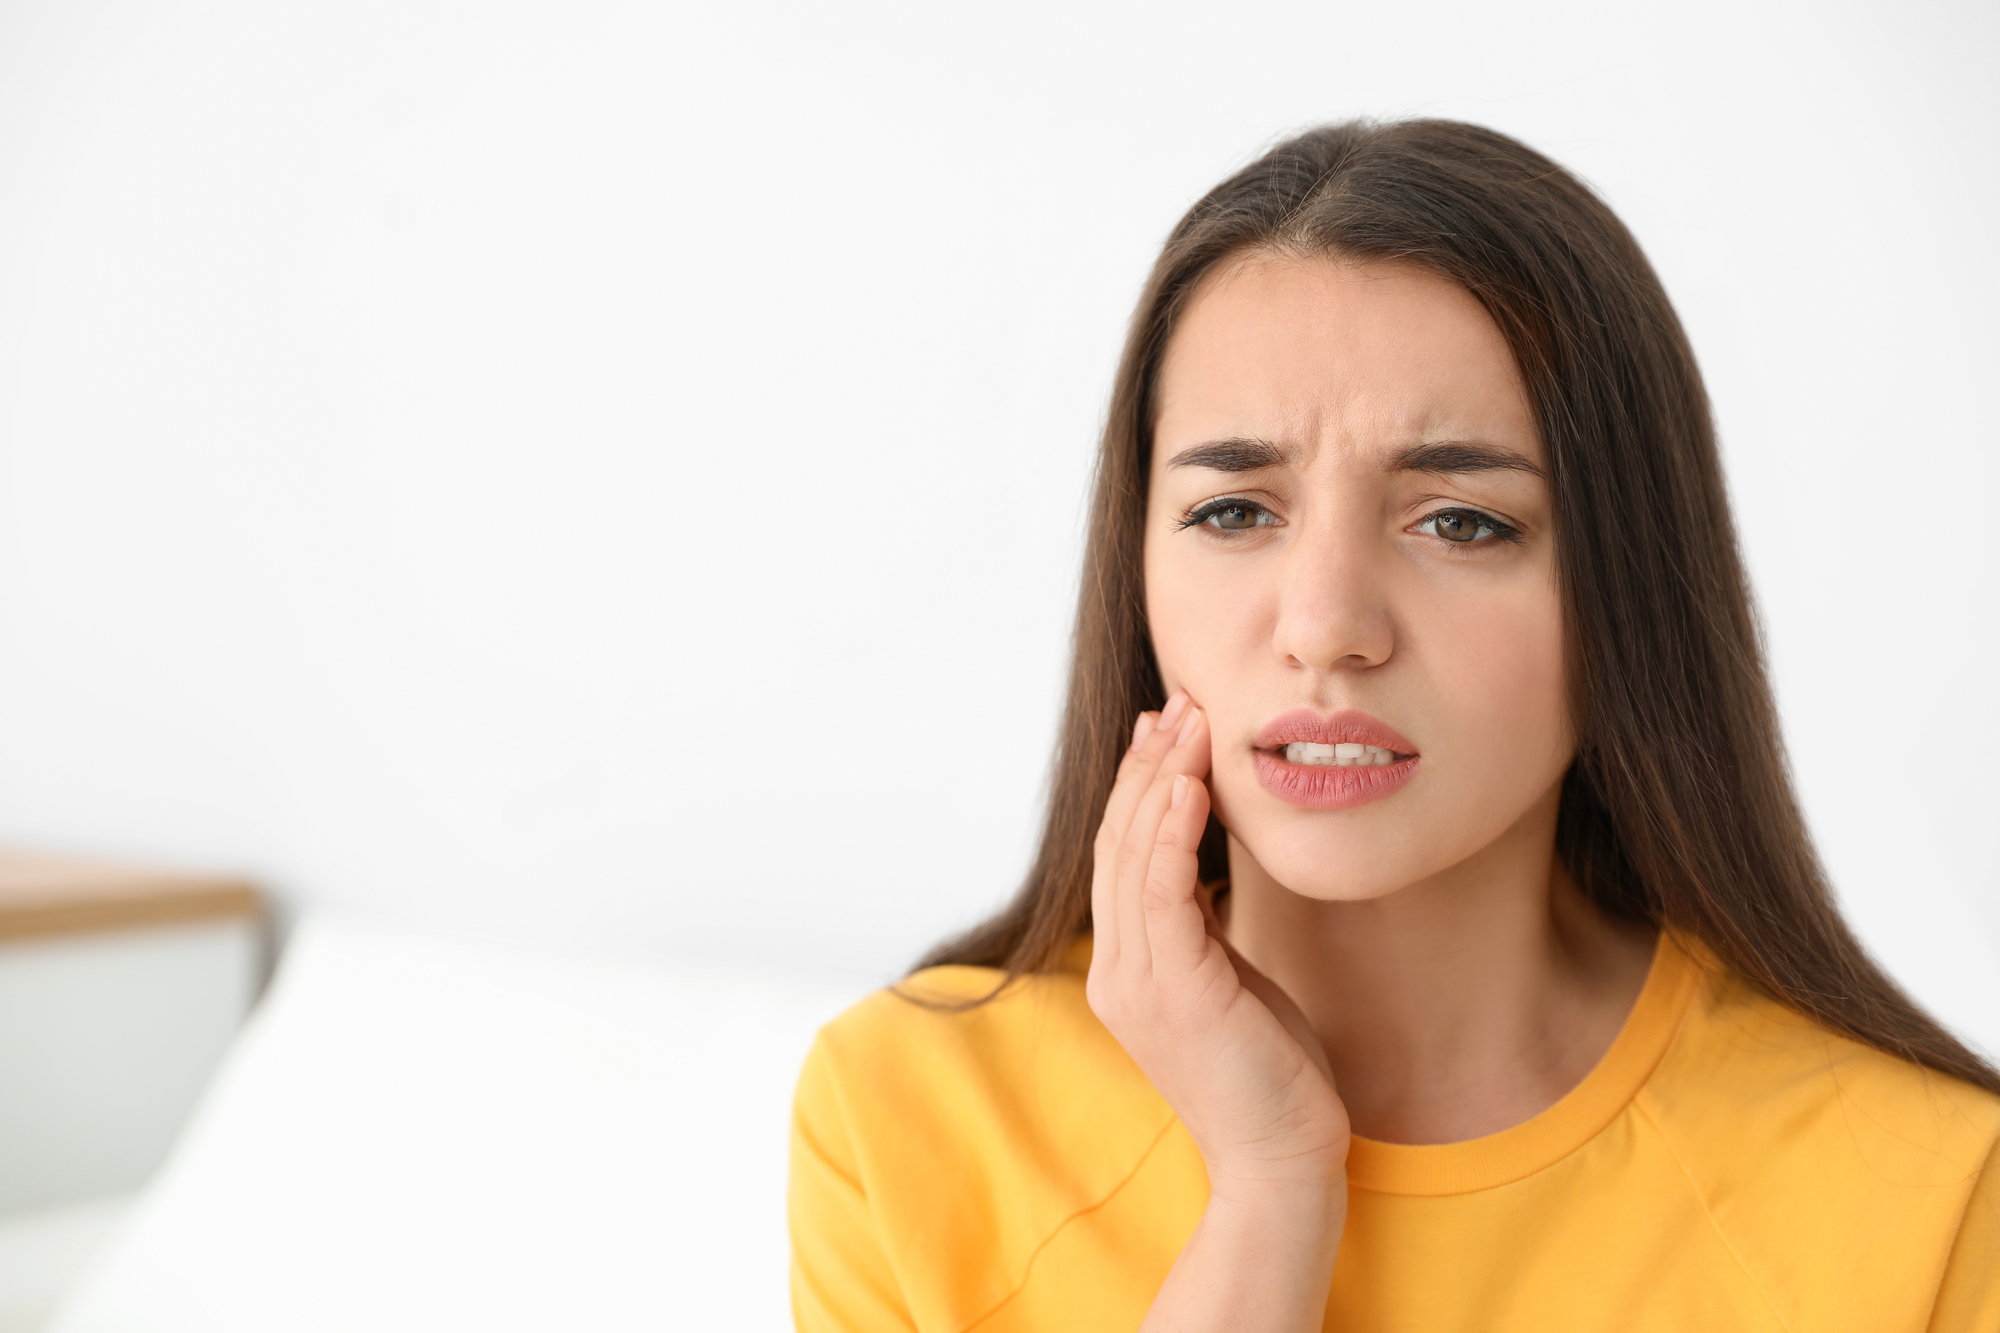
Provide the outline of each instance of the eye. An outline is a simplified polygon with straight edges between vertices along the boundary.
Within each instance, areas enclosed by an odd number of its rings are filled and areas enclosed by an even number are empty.
[[[1180,524],[1182,528],[1205,526],[1223,533],[1245,532],[1260,527],[1274,525],[1277,521],[1276,516],[1262,506],[1242,498],[1221,498],[1204,503],[1188,513]]]
[[[1477,510],[1466,508],[1446,508],[1428,515],[1416,525],[1416,530],[1456,544],[1470,544],[1497,538],[1511,542],[1519,542],[1519,531],[1501,520]]]

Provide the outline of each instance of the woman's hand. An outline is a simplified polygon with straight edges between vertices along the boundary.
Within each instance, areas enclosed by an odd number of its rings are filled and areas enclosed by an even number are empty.
[[[1197,850],[1211,808],[1204,782],[1211,751],[1205,716],[1178,692],[1160,715],[1140,716],[1096,840],[1093,891],[1094,945],[1087,986],[1089,1004],[1185,1124],[1204,1158],[1211,1189],[1209,1209],[1149,1313],[1145,1328],[1319,1328],[1345,1211],[1349,1125],[1322,1049],[1296,1004],[1226,945],[1197,883]]]

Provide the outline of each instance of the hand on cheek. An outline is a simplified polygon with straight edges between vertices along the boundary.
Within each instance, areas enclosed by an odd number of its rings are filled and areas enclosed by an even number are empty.
[[[1273,1192],[1343,1190],[1348,1122],[1311,1029],[1281,991],[1236,958],[1216,932],[1199,892],[1196,853],[1211,809],[1205,782],[1211,754],[1206,716],[1179,691],[1160,715],[1139,718],[1096,841],[1093,891],[1095,941],[1088,985],[1089,1004],[1189,1128],[1205,1159],[1213,1192],[1249,1198]]]

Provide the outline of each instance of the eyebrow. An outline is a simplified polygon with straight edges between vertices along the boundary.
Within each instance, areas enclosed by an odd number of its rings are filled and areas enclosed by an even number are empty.
[[[1531,460],[1513,451],[1476,441],[1450,440],[1419,444],[1402,450],[1391,459],[1388,470],[1440,474],[1458,474],[1492,471],[1516,471],[1539,477],[1544,475],[1543,469]]]
[[[1406,471],[1440,475],[1498,471],[1515,471],[1542,478],[1544,470],[1531,460],[1514,451],[1472,440],[1448,440],[1423,443],[1405,448],[1391,457],[1386,471]],[[1292,451],[1264,439],[1236,437],[1194,445],[1175,454],[1167,461],[1168,468],[1199,467],[1226,473],[1247,473],[1285,465],[1293,459]]]
[[[1167,463],[1168,468],[1197,467],[1228,473],[1254,472],[1282,465],[1291,459],[1289,451],[1271,442],[1259,439],[1238,437],[1208,442],[1192,446],[1177,453]]]

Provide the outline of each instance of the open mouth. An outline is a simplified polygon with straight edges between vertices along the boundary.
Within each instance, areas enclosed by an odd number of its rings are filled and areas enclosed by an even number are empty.
[[[1282,757],[1286,762],[1304,766],[1327,767],[1385,767],[1415,756],[1397,752],[1385,747],[1361,743],[1347,742],[1327,744],[1294,741],[1283,746]]]
[[[1270,720],[1254,739],[1252,757],[1259,783],[1271,794],[1292,805],[1310,809],[1349,809],[1393,796],[1413,779],[1421,759],[1416,746],[1395,729],[1359,709],[1327,711],[1300,707]]]

